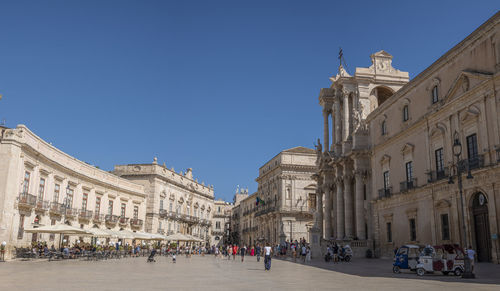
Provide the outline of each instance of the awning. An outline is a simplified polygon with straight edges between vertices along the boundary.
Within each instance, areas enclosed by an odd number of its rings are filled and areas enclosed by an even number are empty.
[[[36,228],[27,229],[23,230],[28,233],[45,233],[58,234],[79,235],[84,235],[93,234],[91,233],[86,230],[64,224],[58,224],[60,225],[56,225],[44,226]]]

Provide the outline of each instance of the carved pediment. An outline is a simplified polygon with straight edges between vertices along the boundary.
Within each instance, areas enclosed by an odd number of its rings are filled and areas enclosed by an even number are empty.
[[[480,114],[480,110],[475,105],[471,105],[463,112],[461,112],[460,122],[465,123],[476,120],[479,116]]]
[[[436,124],[435,127],[432,128],[429,135],[431,138],[435,138],[439,137],[444,136],[446,131],[446,126],[442,123],[440,122]]]
[[[401,153],[404,155],[413,153],[414,147],[414,145],[410,143],[406,143],[401,150]]]
[[[385,154],[381,159],[380,162],[381,166],[382,165],[390,163],[391,158],[390,156]]]
[[[461,72],[454,81],[450,87],[449,91],[446,94],[444,98],[444,102],[446,102],[464,94],[465,93],[478,86],[482,83],[487,81],[492,78],[492,74],[488,73],[473,71],[466,71]]]
[[[438,209],[447,208],[451,207],[451,202],[445,199],[441,199],[443,200],[440,200],[435,203],[435,207]]]

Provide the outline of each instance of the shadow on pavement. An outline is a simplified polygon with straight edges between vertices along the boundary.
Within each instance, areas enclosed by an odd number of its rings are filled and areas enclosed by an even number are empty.
[[[379,277],[405,279],[413,279],[430,280],[446,282],[474,283],[485,284],[500,284],[500,265],[491,263],[475,263],[475,279],[464,279],[451,275],[444,276],[440,271],[433,274],[429,273],[421,277],[416,275],[416,273],[408,270],[403,270],[399,275],[392,272],[392,259],[377,259],[355,258],[349,263],[344,262],[338,263],[325,262],[321,260],[314,260],[308,263],[295,262],[290,258],[276,258],[276,259],[294,264],[308,266],[337,272],[345,274],[363,277]]]

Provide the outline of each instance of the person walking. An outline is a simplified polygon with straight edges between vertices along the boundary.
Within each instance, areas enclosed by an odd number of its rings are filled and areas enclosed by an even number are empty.
[[[308,264],[311,260],[311,253],[310,246],[307,246],[306,255],[306,259],[305,259],[307,263],[308,261]]]
[[[231,258],[231,257],[233,250],[233,248],[230,244],[227,249],[228,259],[229,261]]]
[[[472,246],[470,246],[466,249],[466,253],[468,257],[470,262],[471,269],[472,273],[474,270],[474,266],[475,256],[476,252],[473,250]]]
[[[236,254],[237,256],[238,251],[238,247],[239,246],[235,245],[233,247],[232,257],[233,255],[233,262],[235,259]]]
[[[304,264],[306,260],[306,258],[307,250],[305,244],[303,244],[301,248],[301,257]]]
[[[245,253],[247,248],[246,249],[246,245],[244,245],[244,246],[240,248],[241,262],[245,261],[244,260]]]
[[[260,262],[261,250],[260,244],[257,244],[256,249],[255,248],[257,258],[257,262]]]
[[[272,249],[268,242],[266,242],[264,249],[264,253],[265,257],[264,259],[265,267],[265,271],[270,270],[271,266],[271,259]]]

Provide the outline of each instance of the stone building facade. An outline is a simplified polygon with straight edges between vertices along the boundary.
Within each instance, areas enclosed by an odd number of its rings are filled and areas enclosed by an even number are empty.
[[[147,206],[145,220],[145,230],[150,233],[171,234],[179,232],[183,234],[189,234],[203,239],[207,244],[212,245],[217,243],[212,235],[212,218],[214,206],[214,189],[212,185],[208,185],[193,178],[192,169],[187,169],[187,171],[177,173],[173,168],[169,169],[164,165],[158,165],[156,157],[152,164],[137,164],[119,165],[115,166],[113,173],[119,176],[144,186],[147,197]]]
[[[500,149],[499,125],[500,39],[500,12],[493,17],[409,82],[408,74],[394,69],[391,64],[392,56],[383,51],[372,54],[372,65],[368,68],[358,68],[352,77],[341,67],[330,88],[322,89],[319,98],[325,116],[323,145],[317,145],[318,165],[318,203],[323,210],[316,215],[316,225],[325,239],[348,241],[355,247],[373,249],[378,256],[390,256],[394,248],[405,243],[435,244],[448,243],[466,244],[462,239],[464,226],[460,218],[464,213],[467,242],[478,251],[478,260],[498,262],[498,233],[500,198],[498,193]],[[457,162],[452,149],[456,138],[462,146],[460,169],[470,169],[470,179],[463,179],[465,205],[462,209],[457,184]],[[332,147],[329,146],[330,134],[329,119],[332,115]]]
[[[233,219],[232,228],[239,233],[240,244],[253,245],[258,241],[263,240],[273,243],[277,243],[287,240],[297,240],[308,237],[308,227],[312,227],[313,219],[313,212],[316,206],[316,183],[312,177],[316,170],[316,155],[314,150],[303,147],[296,147],[281,152],[265,164],[259,170],[259,177],[255,179],[258,183],[258,191],[243,198],[239,197],[233,211]]]
[[[26,234],[23,229],[45,225],[66,224],[85,229],[94,227],[105,229],[139,231],[143,230],[146,211],[146,194],[143,186],[104,171],[74,158],[54,147],[37,136],[24,125],[19,125],[14,129],[0,127],[0,240],[7,243],[7,258],[14,247],[27,246],[33,241],[39,240],[55,246],[59,245],[59,236],[44,234]]]
[[[220,200],[215,200],[214,205],[214,209],[212,217],[212,235],[215,245],[223,245],[227,241],[229,236],[230,222],[233,205],[231,203],[218,199]]]

